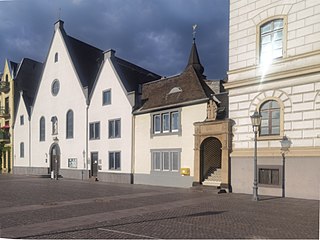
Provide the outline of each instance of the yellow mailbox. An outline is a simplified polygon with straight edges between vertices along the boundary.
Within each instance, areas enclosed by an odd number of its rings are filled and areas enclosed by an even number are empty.
[[[181,175],[186,176],[190,176],[190,168],[181,168],[180,173],[181,171]]]

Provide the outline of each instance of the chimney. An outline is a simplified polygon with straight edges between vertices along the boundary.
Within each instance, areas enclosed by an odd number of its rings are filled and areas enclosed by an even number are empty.
[[[61,20],[58,20],[54,25],[55,32],[57,29],[63,29],[63,24],[65,23]]]

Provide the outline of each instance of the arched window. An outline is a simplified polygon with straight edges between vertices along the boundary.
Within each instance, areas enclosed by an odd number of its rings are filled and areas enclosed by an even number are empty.
[[[40,119],[40,125],[39,123],[40,127],[40,141],[45,141],[45,119],[46,118],[42,117]]]
[[[273,100],[268,100],[261,105],[260,109],[260,113],[262,117],[261,122],[260,136],[273,135],[280,135],[280,109],[279,104],[277,101]]]
[[[20,158],[24,158],[24,144],[22,141],[20,144]]]
[[[58,52],[56,52],[54,57],[54,61],[55,63],[58,62]]]
[[[262,64],[266,64],[271,63],[273,59],[280,58],[283,56],[283,19],[275,19],[273,20],[268,22],[264,24],[260,27],[260,61]]]
[[[66,138],[73,138],[73,126],[74,120],[73,111],[71,110],[69,110],[66,115],[66,121],[67,119],[66,126]]]
[[[10,81],[8,79],[8,74],[6,74],[5,78],[5,82],[6,82]]]

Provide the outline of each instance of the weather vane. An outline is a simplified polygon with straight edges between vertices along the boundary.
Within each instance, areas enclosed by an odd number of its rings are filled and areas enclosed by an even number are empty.
[[[192,26],[193,30],[192,35],[193,35],[193,39],[195,42],[195,38],[196,32],[197,24],[195,24]]]
[[[58,11],[58,20],[61,20],[61,8],[59,8]]]

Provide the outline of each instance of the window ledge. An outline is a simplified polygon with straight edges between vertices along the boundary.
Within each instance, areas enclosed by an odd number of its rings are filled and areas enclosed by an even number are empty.
[[[261,141],[265,141],[276,140],[280,140],[284,137],[280,135],[270,135],[268,136],[258,136],[258,139],[256,140]]]

